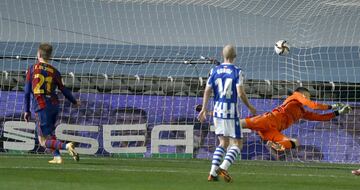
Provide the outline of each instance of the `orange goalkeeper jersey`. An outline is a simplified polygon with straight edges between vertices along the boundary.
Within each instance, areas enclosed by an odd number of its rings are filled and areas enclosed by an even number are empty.
[[[325,114],[320,114],[308,111],[303,107],[306,106],[312,109],[321,110],[326,110],[331,108],[328,105],[316,103],[308,99],[302,94],[298,92],[295,92],[285,100],[282,105],[267,113],[261,115],[246,119],[247,124],[247,128],[255,130],[260,131],[267,128],[267,127],[271,127],[275,128],[280,131],[284,130],[288,128],[295,122],[301,119],[311,120],[316,121],[325,121],[330,120],[336,116],[333,112]]]

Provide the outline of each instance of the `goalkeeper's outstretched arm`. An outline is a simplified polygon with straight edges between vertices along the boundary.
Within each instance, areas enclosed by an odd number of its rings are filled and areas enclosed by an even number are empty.
[[[308,111],[306,111],[303,117],[304,119],[312,121],[326,121],[330,120],[339,115],[347,114],[351,112],[352,109],[351,108],[349,105],[345,105],[338,110],[336,110],[330,113],[324,114],[320,114]]]

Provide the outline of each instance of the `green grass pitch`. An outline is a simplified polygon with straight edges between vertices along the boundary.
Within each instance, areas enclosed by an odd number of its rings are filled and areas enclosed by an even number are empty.
[[[137,189],[154,190],[181,190],[194,189],[198,190],[202,189],[206,190],[217,189],[258,190],[262,189],[267,190],[294,190],[299,189],[312,190],[332,190],[334,189],[345,190],[349,189],[360,190],[360,177],[351,175],[351,170],[360,167],[359,165],[334,164],[316,163],[296,163],[260,161],[239,161],[231,167],[230,172],[234,179],[233,183],[228,184],[222,181],[216,182],[207,182],[207,177],[210,164],[210,160],[180,159],[156,159],[152,158],[142,159],[130,159],[98,157],[87,157],[76,163],[68,157],[65,158],[65,163],[61,165],[53,165],[46,163],[50,156],[10,156],[3,153],[0,157],[0,190],[24,189],[28,190],[37,189],[65,190],[68,189],[78,190],[109,189],[133,190]]]

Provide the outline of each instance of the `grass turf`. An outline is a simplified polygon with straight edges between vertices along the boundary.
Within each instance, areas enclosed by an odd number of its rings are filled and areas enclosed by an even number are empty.
[[[52,165],[47,163],[50,157],[42,156],[18,156],[0,155],[0,189],[8,190],[17,189],[48,189],[57,190],[72,189],[81,190],[104,189],[119,189],[123,190],[130,189],[162,190],[191,189],[243,189],[250,190],[254,189],[279,190],[284,189],[288,190],[305,189],[307,190],[360,189],[360,177],[351,175],[351,170],[360,167],[359,165],[332,164],[318,163],[295,163],[260,161],[240,161],[231,167],[230,172],[234,179],[233,183],[227,184],[222,181],[216,182],[207,182],[208,170],[210,166],[210,161],[206,160],[182,159],[132,159],[110,158],[98,158],[90,157],[84,158],[77,163],[65,157],[65,163],[61,165]]]

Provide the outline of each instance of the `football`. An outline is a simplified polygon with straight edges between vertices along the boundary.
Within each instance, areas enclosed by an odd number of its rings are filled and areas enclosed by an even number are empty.
[[[287,43],[288,42],[284,40],[280,40],[276,42],[274,48],[276,54],[281,55],[287,55],[290,51],[289,47]]]

